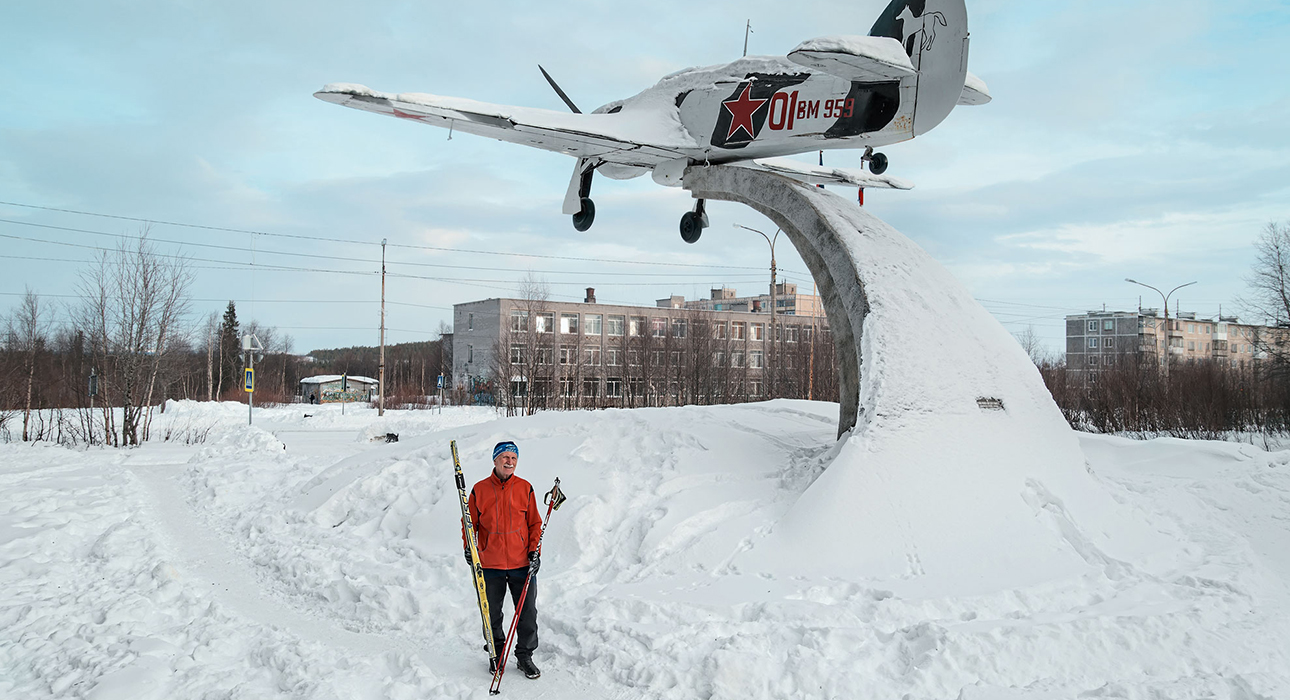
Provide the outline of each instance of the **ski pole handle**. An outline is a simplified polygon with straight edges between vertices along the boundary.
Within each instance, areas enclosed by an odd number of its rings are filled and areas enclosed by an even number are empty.
[[[567,499],[565,495],[559,487],[560,480],[557,476],[552,490],[545,494],[543,503],[550,506],[553,509],[558,510]]]

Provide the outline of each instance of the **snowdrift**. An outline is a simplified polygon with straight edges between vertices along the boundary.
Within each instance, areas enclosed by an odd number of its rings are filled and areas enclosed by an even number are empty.
[[[920,587],[993,590],[1098,570],[1112,576],[1127,560],[1166,564],[1174,559],[1171,543],[1113,499],[1087,469],[1078,442],[1049,395],[1036,368],[1009,333],[943,267],[909,239],[854,204],[819,188],[801,187],[808,201],[844,242],[850,260],[830,262],[830,268],[854,264],[869,308],[862,331],[858,423],[828,468],[776,527],[773,546],[743,554],[736,561],[751,568],[781,572],[801,570],[853,579],[918,579]]]

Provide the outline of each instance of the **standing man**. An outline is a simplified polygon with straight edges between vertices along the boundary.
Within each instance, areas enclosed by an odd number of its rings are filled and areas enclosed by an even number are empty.
[[[540,562],[536,549],[541,536],[542,526],[534,491],[530,483],[515,475],[518,459],[518,447],[513,441],[498,442],[493,451],[493,470],[489,476],[474,485],[469,497],[471,520],[476,530],[479,557],[484,577],[495,647],[500,657],[505,643],[502,608],[508,586],[513,604],[517,601],[528,575],[537,573]],[[530,584],[518,622],[515,649],[517,668],[532,680],[541,676],[533,662],[532,655],[538,644],[537,621],[537,587],[535,578]],[[472,563],[462,526],[466,562]],[[490,662],[490,673],[497,670]]]

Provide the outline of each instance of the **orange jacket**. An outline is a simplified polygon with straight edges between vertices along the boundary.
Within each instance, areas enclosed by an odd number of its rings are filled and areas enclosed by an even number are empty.
[[[534,491],[530,483],[514,474],[504,482],[491,472],[489,477],[475,484],[469,497],[469,507],[472,523],[476,532],[481,567],[492,569],[514,569],[529,566],[528,554],[536,548],[540,538],[542,526]],[[468,549],[463,525],[462,534],[464,548]]]

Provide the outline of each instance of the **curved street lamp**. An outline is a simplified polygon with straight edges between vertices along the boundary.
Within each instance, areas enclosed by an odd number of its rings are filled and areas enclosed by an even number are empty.
[[[1165,335],[1162,362],[1163,373],[1166,379],[1168,378],[1169,358],[1170,349],[1169,346],[1169,330],[1168,301],[1170,296],[1179,289],[1198,283],[1194,281],[1180,285],[1166,293],[1150,285],[1126,277],[1124,281],[1151,289],[1161,295],[1164,305],[1164,313]]]
[[[771,258],[770,270],[771,274],[770,300],[771,304],[770,335],[770,345],[771,351],[767,357],[766,374],[770,380],[767,384],[767,393],[774,399],[774,375],[772,369],[772,356],[776,347],[776,308],[777,304],[776,283],[776,263],[774,247],[781,230],[777,229],[774,235],[770,236],[759,230],[739,224],[733,223],[734,227],[758,233],[767,241],[770,248]]]

